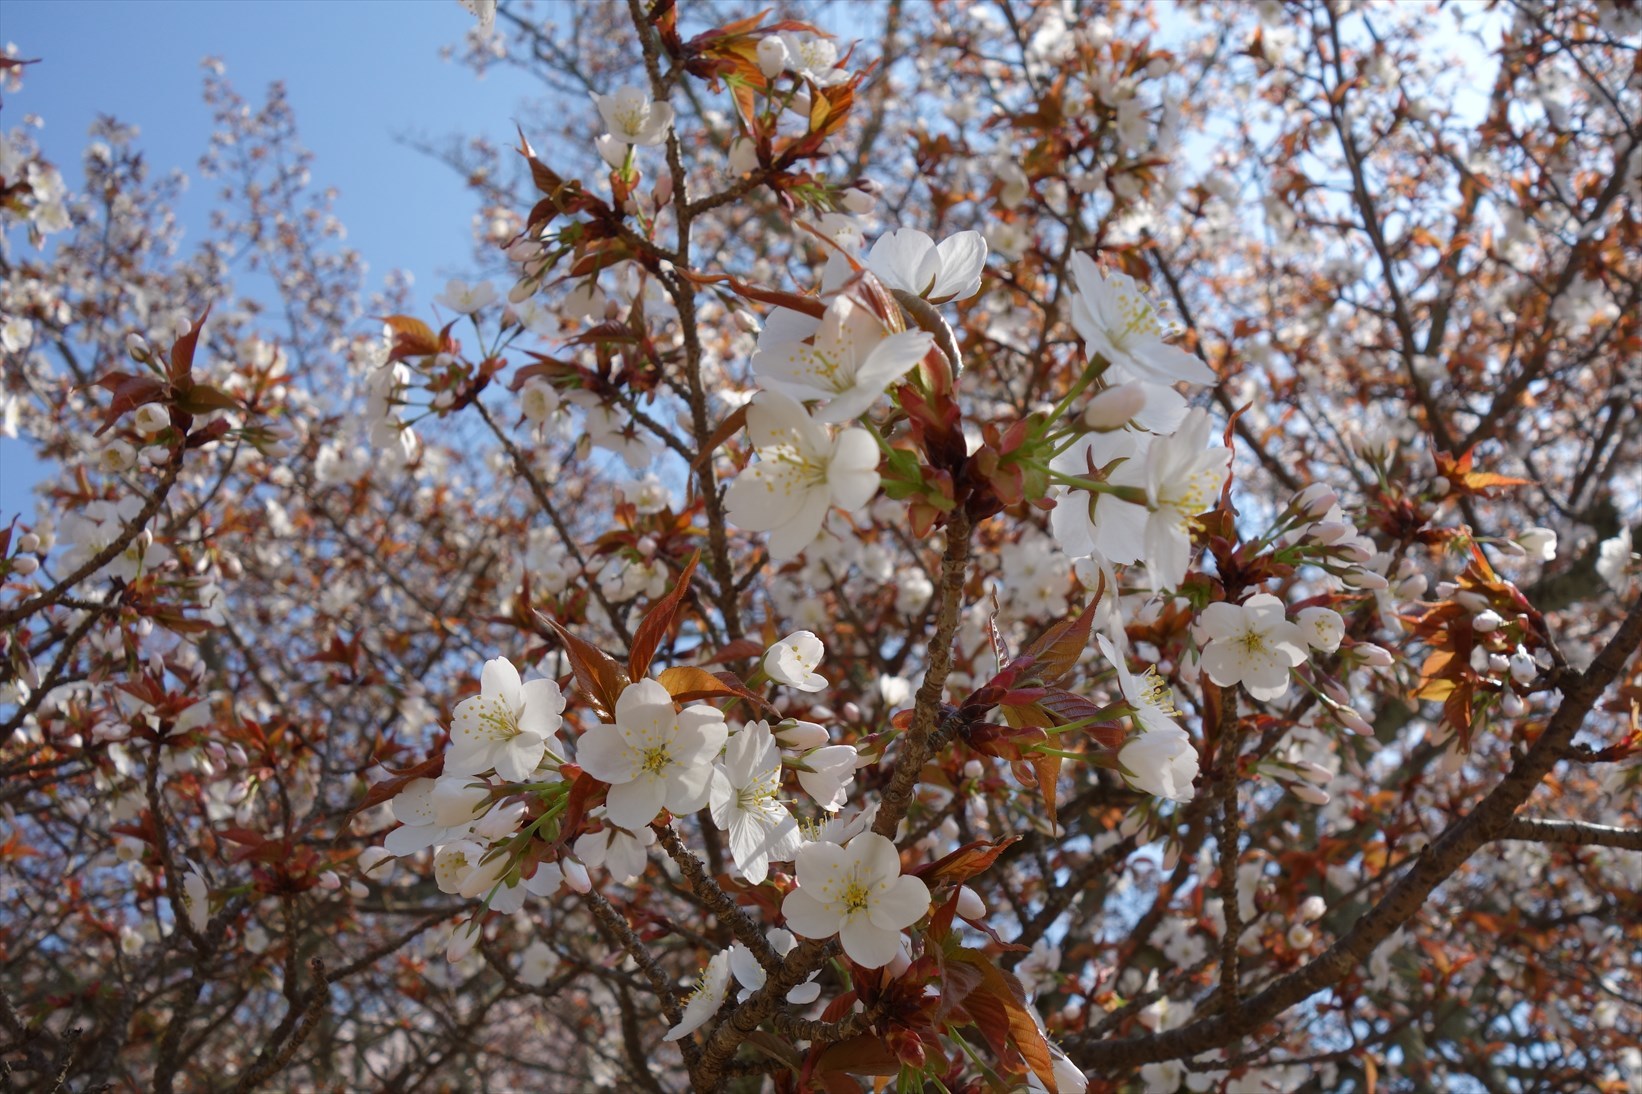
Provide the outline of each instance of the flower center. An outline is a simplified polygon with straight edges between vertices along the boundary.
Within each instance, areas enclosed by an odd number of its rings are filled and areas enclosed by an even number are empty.
[[[1117,306],[1125,322],[1119,336],[1120,341],[1133,337],[1161,337],[1162,326],[1151,304],[1137,287],[1132,289],[1120,289],[1117,293]]]
[[[518,724],[518,713],[502,700],[494,698],[484,698],[480,702],[477,718],[485,736],[493,740],[509,740],[520,732]]]
[[[841,896],[840,901],[844,908],[846,916],[866,909],[870,901],[870,891],[858,881],[852,881]]]
[[[1172,694],[1168,685],[1158,674],[1156,668],[1152,665],[1137,680],[1141,700],[1145,704],[1156,708],[1165,714],[1174,715],[1179,714],[1172,701]]]
[[[645,773],[653,775],[661,775],[672,762],[672,758],[666,746],[664,745],[644,750],[641,770]]]
[[[745,786],[737,790],[736,799],[737,808],[743,812],[769,812],[774,806],[777,792],[776,781],[777,776],[773,772],[763,776],[755,777]]]
[[[1247,655],[1263,654],[1266,650],[1265,633],[1261,632],[1249,631],[1243,634],[1239,640]]]

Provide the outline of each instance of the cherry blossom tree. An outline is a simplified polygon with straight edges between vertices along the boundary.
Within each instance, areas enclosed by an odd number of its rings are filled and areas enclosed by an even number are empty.
[[[1033,1090],[1642,1089],[1641,592],[1633,543],[1642,530],[1642,14],[1633,3],[1513,1],[1479,7],[1302,0],[1194,7],[1017,0],[964,4],[464,3],[477,18],[453,57],[537,75],[547,100],[521,115],[517,147],[430,147],[474,187],[475,269],[420,312],[398,278],[369,288],[278,85],[256,106],[206,63],[216,130],[199,171],[219,188],[207,238],[184,241],[171,212],[182,176],[153,177],[129,128],[100,121],[75,182],[17,126],[0,134],[0,424],[48,467],[35,507],[0,526],[0,1064],[40,1089],[257,1089]],[[6,105],[33,111],[25,44],[2,61]]]

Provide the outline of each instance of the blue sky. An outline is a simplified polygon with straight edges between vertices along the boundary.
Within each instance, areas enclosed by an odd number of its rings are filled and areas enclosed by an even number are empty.
[[[22,57],[42,59],[26,71],[22,92],[7,96],[0,124],[10,129],[31,113],[45,119],[36,139],[74,188],[89,123],[105,112],[142,129],[138,142],[156,172],[178,167],[193,176],[210,133],[210,114],[200,98],[202,58],[217,56],[243,98],[258,105],[270,81],[284,79],[304,142],[315,154],[314,181],[340,189],[336,211],[348,230],[348,242],[368,260],[371,287],[395,267],[412,273],[423,305],[468,264],[473,201],[453,171],[399,141],[400,136],[483,135],[504,146],[516,140],[513,121],[519,101],[540,89],[518,71],[493,69],[483,78],[439,56],[440,47],[459,43],[474,20],[453,0],[236,0],[232,3],[173,0],[4,0],[0,42],[16,43]],[[29,487],[41,474],[20,441],[0,439],[0,522],[19,511],[33,516]],[[191,241],[201,237],[214,186],[197,178],[178,211]],[[14,236],[12,247],[27,247],[26,240]]]

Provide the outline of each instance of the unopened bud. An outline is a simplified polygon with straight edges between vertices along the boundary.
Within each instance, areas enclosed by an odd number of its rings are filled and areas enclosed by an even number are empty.
[[[877,199],[870,191],[857,187],[844,190],[838,200],[846,211],[856,215],[863,215],[871,212],[877,203]]]
[[[1519,717],[1525,712],[1526,706],[1522,699],[1510,690],[1505,690],[1501,696],[1500,705],[1502,713],[1508,717],[1514,718]]]
[[[1308,783],[1294,783],[1288,785],[1288,789],[1297,797],[1306,802],[1316,805],[1326,805],[1330,800],[1328,793]]]
[[[1472,629],[1479,633],[1489,633],[1499,628],[1504,622],[1503,618],[1495,611],[1488,609],[1475,615],[1472,620]]]
[[[1337,494],[1332,487],[1324,483],[1312,483],[1297,495],[1295,505],[1307,518],[1318,519],[1326,515],[1338,502]]]
[[[1316,762],[1303,760],[1297,762],[1293,765],[1297,773],[1304,779],[1316,785],[1325,785],[1331,781],[1334,776],[1332,772]]]
[[[1514,680],[1521,684],[1528,684],[1536,678],[1539,670],[1532,657],[1524,649],[1520,648],[1510,656],[1509,663],[1509,670]]]
[[[1547,528],[1535,526],[1524,531],[1516,538],[1516,542],[1530,557],[1546,562],[1554,560],[1556,556],[1557,540],[1556,532]]]
[[[39,566],[37,558],[31,555],[22,555],[14,558],[11,563],[12,570],[19,576],[29,576],[38,570]]]
[[[454,929],[446,950],[446,960],[452,963],[460,962],[470,954],[479,939],[480,925],[476,922],[464,922],[458,924]]]
[[[170,424],[169,416],[163,407],[153,403],[147,403],[137,409],[134,419],[134,425],[137,431],[146,436],[151,436],[168,428]]]
[[[1390,652],[1375,643],[1360,643],[1353,647],[1353,651],[1358,661],[1364,665],[1372,667],[1390,667],[1393,663],[1393,658]]]
[[[151,351],[147,342],[138,332],[129,332],[126,337],[125,343],[128,354],[136,361],[145,361],[149,356]]]
[[[974,890],[967,886],[961,886],[957,903],[957,914],[965,919],[978,920],[985,916],[987,909],[984,901]]]
[[[577,860],[571,858],[567,858],[561,861],[561,865],[566,885],[577,893],[584,894],[590,891],[591,886],[590,879],[586,866]]]
[[[825,728],[815,723],[793,720],[780,723],[774,730],[772,735],[782,747],[796,751],[805,752],[829,743],[829,735]]]
[[[1373,736],[1373,727],[1357,711],[1349,707],[1335,708],[1335,714],[1338,721],[1347,728],[1361,736]]]
[[[1083,421],[1087,428],[1099,431],[1108,431],[1123,428],[1144,408],[1146,399],[1143,387],[1138,383],[1125,383],[1100,392],[1089,402],[1083,413]]]
[[[38,551],[40,546],[40,537],[32,532],[21,535],[17,542],[17,551],[24,553],[33,553]]]
[[[763,38],[758,44],[756,53],[759,70],[767,80],[773,80],[783,72],[787,66],[789,58],[789,50],[780,35],[771,34]]]
[[[326,870],[319,875],[317,880],[319,888],[329,891],[335,891],[341,888],[341,879],[334,871]]]
[[[370,846],[361,851],[358,857],[358,867],[361,874],[379,882],[385,882],[393,873],[396,863],[395,857],[384,846]]]
[[[1322,896],[1314,895],[1307,897],[1300,905],[1298,911],[1299,918],[1303,922],[1313,922],[1322,917],[1326,911],[1326,902]]]

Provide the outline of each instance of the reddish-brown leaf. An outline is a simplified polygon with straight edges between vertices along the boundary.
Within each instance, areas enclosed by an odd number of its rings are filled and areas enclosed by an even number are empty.
[[[104,421],[94,434],[99,436],[111,428],[125,414],[144,404],[162,401],[167,390],[164,384],[153,377],[116,372],[108,374],[97,381],[97,385],[108,389],[112,396],[111,405],[105,413]]]
[[[423,762],[390,778],[372,785],[363,799],[350,813],[350,817],[358,814],[392,798],[411,782],[420,778],[436,778],[443,772],[444,753],[440,752]]]
[[[718,448],[745,427],[747,410],[747,405],[743,404],[726,417],[714,430],[703,445],[698,455],[692,462],[690,469],[692,480],[701,467],[713,458]]]
[[[1063,620],[1051,627],[1030,644],[1022,655],[1033,657],[1037,677],[1047,684],[1055,684],[1076,665],[1089,643],[1098,598],[1093,598],[1074,618]]]
[[[819,1055],[814,1071],[821,1076],[838,1072],[848,1072],[856,1074],[893,1076],[899,1073],[899,1060],[895,1053],[882,1039],[875,1035],[860,1035],[829,1046]]]
[[[949,884],[961,884],[983,872],[991,866],[1007,847],[1019,840],[1021,836],[1012,836],[996,841],[981,840],[966,844],[938,860],[908,872],[923,879],[928,885]]]
[[[647,611],[635,631],[628,661],[628,674],[630,679],[640,679],[646,675],[657,647],[672,625],[689,588],[691,578],[700,558],[699,548],[687,562],[672,589]]]
[[[629,682],[619,663],[599,648],[574,635],[550,618],[537,612],[538,617],[555,631],[569,660],[578,685],[601,718],[613,722],[616,702],[621,692]]]
[[[676,666],[659,673],[657,678],[678,703],[734,697],[743,699],[778,719],[782,716],[768,701],[751,690],[733,673],[725,672],[713,673],[694,666]]]
[[[196,349],[199,336],[211,310],[209,304],[205,310],[185,334],[178,338],[173,344],[170,355],[169,377],[174,385],[185,388],[191,379],[192,362]]]

